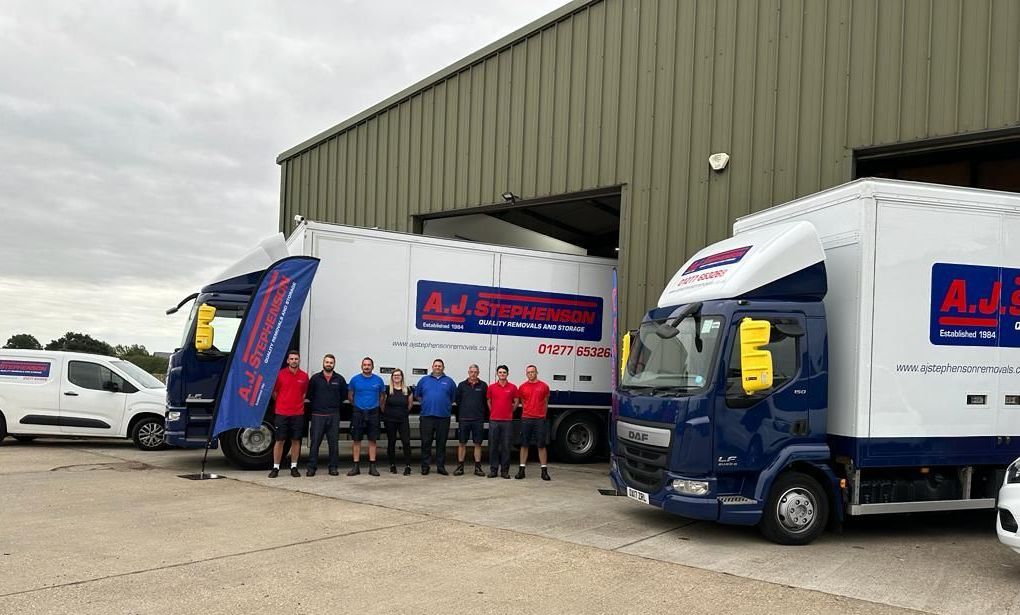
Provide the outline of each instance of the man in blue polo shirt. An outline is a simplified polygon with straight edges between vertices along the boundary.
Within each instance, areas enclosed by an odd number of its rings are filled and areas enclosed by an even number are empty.
[[[458,384],[444,374],[445,363],[439,358],[432,363],[432,373],[421,378],[415,390],[415,396],[419,399],[421,408],[420,428],[422,449],[421,474],[426,476],[430,470],[433,437],[436,443],[436,472],[441,475],[448,475],[445,465],[446,445],[450,424],[451,409]]]
[[[360,373],[351,377],[348,386],[348,398],[352,405],[351,431],[353,468],[348,472],[348,476],[360,475],[360,463],[361,441],[364,436],[368,437],[369,471],[370,476],[379,476],[376,464],[377,441],[379,434],[380,409],[384,399],[385,384],[379,376],[373,373],[374,361],[368,356],[362,360]]]

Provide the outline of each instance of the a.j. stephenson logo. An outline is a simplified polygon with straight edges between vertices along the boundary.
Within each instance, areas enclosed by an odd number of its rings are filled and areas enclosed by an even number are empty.
[[[752,246],[746,246],[737,248],[714,254],[693,261],[684,272],[683,275],[721,266],[733,264],[738,262],[745,256]]]
[[[937,263],[931,268],[930,343],[940,345],[991,346],[1020,347],[1020,269],[959,264]]]
[[[599,341],[602,336],[603,301],[601,297],[574,295],[421,280],[417,284],[416,328],[420,329],[595,341]]]

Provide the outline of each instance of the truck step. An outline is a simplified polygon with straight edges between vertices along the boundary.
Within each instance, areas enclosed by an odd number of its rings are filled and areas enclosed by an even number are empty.
[[[724,505],[745,505],[756,504],[758,500],[756,500],[742,496],[734,495],[729,496],[721,496],[717,498],[720,503]]]

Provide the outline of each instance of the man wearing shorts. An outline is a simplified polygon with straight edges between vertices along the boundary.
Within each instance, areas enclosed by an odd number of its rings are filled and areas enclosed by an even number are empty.
[[[468,369],[468,378],[458,385],[455,396],[457,407],[459,446],[458,444],[458,465],[454,473],[456,477],[464,474],[464,463],[466,455],[466,444],[470,439],[473,443],[474,472],[475,476],[485,476],[481,464],[482,451],[481,446],[483,440],[482,436],[486,405],[487,384],[478,378],[480,371],[478,365],[472,364]]]
[[[373,373],[374,361],[368,356],[361,361],[361,372],[351,378],[348,384],[348,399],[352,404],[353,408],[351,422],[353,468],[346,475],[351,476],[360,475],[360,463],[361,441],[366,435],[368,440],[369,474],[373,476],[379,476],[376,464],[377,441],[380,427],[380,409],[384,401],[385,384],[379,376]]]
[[[509,479],[510,449],[513,413],[518,400],[518,388],[507,380],[509,371],[507,365],[499,365],[496,370],[497,381],[487,387],[486,394],[489,410],[489,445],[490,467],[488,478],[494,478],[498,475],[505,479]]]
[[[284,441],[290,440],[291,477],[300,477],[300,473],[297,469],[304,427],[304,403],[309,381],[308,374],[299,368],[300,354],[293,350],[288,353],[286,360],[287,366],[279,372],[272,394],[275,404],[274,412],[275,440],[273,452],[273,467],[268,476],[273,479],[278,476],[283,453]]]
[[[521,432],[520,464],[515,479],[525,479],[525,467],[531,445],[537,446],[541,469],[541,479],[547,481],[551,480],[547,468],[547,455],[546,442],[548,435],[547,412],[550,390],[547,384],[538,379],[538,369],[533,365],[529,365],[526,369],[527,381],[518,386],[518,392],[523,406]]]

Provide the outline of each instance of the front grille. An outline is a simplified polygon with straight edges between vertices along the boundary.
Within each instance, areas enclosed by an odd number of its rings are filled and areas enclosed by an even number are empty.
[[[623,478],[627,484],[634,488],[649,492],[656,492],[661,488],[664,480],[668,457],[669,449],[636,444],[620,440],[619,457],[619,467]]]
[[[999,508],[999,517],[1000,523],[1003,529],[1008,532],[1012,532],[1016,533],[1018,530],[1018,523],[1009,510]]]

